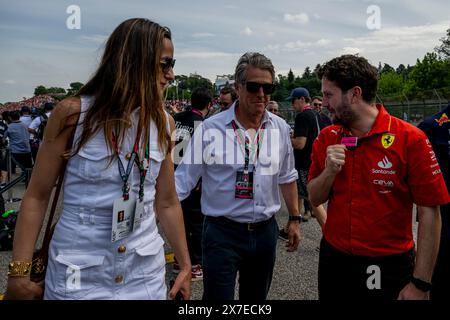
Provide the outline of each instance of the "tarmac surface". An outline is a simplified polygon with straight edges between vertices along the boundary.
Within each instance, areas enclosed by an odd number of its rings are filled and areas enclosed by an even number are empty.
[[[296,252],[287,252],[284,241],[278,239],[277,248],[277,255],[272,283],[268,297],[269,300],[314,300],[318,299],[317,286],[317,273],[319,249],[319,245],[321,237],[321,230],[316,220],[313,218],[301,224],[301,239],[299,247]],[[11,251],[0,251],[0,294],[5,293],[7,278],[7,265],[11,258]],[[21,198],[25,188],[24,183],[20,183],[12,190],[12,194],[4,193],[6,210],[11,209],[18,210],[21,202],[8,202],[7,200],[15,197]],[[203,289],[202,280],[192,281],[192,300],[201,300]],[[275,215],[279,226],[282,226],[286,223],[288,214],[284,202],[280,211]],[[167,263],[166,268],[166,278],[168,284],[170,279],[174,277],[172,270],[172,263]],[[165,248],[166,254],[170,254],[171,250],[167,242]],[[42,231],[38,243],[42,242],[43,233]],[[237,300],[237,290],[235,296]]]

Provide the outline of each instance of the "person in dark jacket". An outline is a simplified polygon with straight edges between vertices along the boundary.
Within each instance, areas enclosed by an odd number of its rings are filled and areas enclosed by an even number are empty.
[[[181,201],[183,213],[187,240],[192,266],[192,281],[203,279],[202,260],[202,251],[201,242],[204,216],[203,216],[200,203],[201,195],[201,180],[192,191],[189,197]],[[198,88],[193,91],[191,98],[191,107],[185,111],[175,114],[174,118],[176,129],[176,141],[175,154],[180,156],[179,161],[183,155],[182,149],[187,147],[189,141],[199,123],[203,121],[212,105],[212,97],[207,88]],[[177,261],[175,260],[173,268],[174,273],[179,272],[179,267]],[[175,160],[175,168],[178,162]],[[176,150],[180,150],[179,154]]]
[[[443,110],[426,119],[418,125],[426,134],[432,146],[440,166],[448,191],[450,191],[450,101],[448,106]],[[448,289],[450,286],[450,203],[440,206],[441,220],[442,221],[440,247],[432,279],[432,286],[430,298],[433,300],[448,300]]]

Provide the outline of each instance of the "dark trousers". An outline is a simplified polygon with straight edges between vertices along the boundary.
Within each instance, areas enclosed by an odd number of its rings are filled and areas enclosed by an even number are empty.
[[[12,158],[13,158],[11,162],[11,172],[15,173],[16,165],[16,161],[18,164],[21,168],[23,170],[27,168],[32,168],[33,166],[32,161],[32,157],[31,152],[27,153],[11,153]]]
[[[440,245],[439,251],[433,275],[432,281],[431,300],[450,301],[449,297],[450,279],[450,204],[447,204],[440,207],[442,222]]]
[[[35,139],[30,139],[30,146],[31,150],[32,158],[35,163],[36,159],[40,144],[39,140]]]
[[[8,150],[4,148],[0,148],[0,170],[2,171],[6,171],[8,170],[7,165],[7,160],[8,162],[7,156]]]
[[[198,264],[202,265],[202,244],[201,246],[204,215],[202,213],[200,209],[193,209],[188,205],[190,204],[183,201],[181,203],[183,211],[184,221],[188,248],[192,265]]]
[[[203,281],[204,287],[203,300],[209,301],[230,300],[234,299],[236,277],[239,271],[239,300],[246,300],[261,301],[266,300],[271,283],[276,255],[276,247],[278,231],[278,226],[274,217],[256,226],[235,222],[223,217],[214,218],[205,216],[202,244],[203,250]]]
[[[322,237],[320,249],[318,277],[319,295],[319,300],[323,300],[327,301],[344,299],[349,301],[358,300],[396,300],[400,292],[409,282],[413,271],[414,263],[414,248],[404,253],[394,255],[379,257],[370,257],[350,255],[338,250],[331,245]],[[379,275],[379,280],[380,288],[373,288],[377,275]],[[378,273],[373,266],[379,267]]]

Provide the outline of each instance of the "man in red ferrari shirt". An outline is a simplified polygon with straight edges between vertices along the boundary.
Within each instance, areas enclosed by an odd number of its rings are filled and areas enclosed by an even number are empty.
[[[438,206],[449,201],[441,171],[431,146],[424,133],[415,127],[388,114],[384,107],[375,103],[378,78],[377,70],[365,58],[352,55],[345,55],[331,60],[321,67],[318,74],[322,81],[323,105],[329,109],[335,125],[323,129],[314,144],[308,187],[311,204],[318,206],[328,201],[327,220],[324,226],[320,252],[318,278],[320,300],[339,299],[428,299],[432,275],[438,250],[441,224]],[[412,228],[412,214],[413,202],[418,206],[420,221],[418,228],[417,253],[415,258],[414,242]]]

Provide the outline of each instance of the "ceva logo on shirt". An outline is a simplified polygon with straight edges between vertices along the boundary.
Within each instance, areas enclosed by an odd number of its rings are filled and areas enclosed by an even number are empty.
[[[378,161],[378,166],[383,169],[388,169],[392,168],[393,165],[392,164],[387,157],[386,155],[379,163]]]

